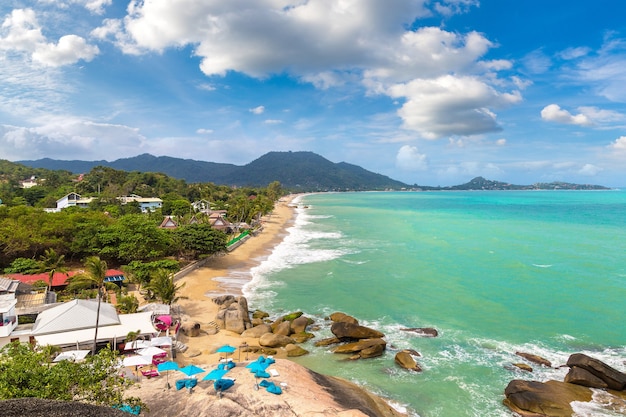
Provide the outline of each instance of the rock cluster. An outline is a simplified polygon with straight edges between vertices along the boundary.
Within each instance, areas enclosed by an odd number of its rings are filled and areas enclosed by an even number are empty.
[[[258,310],[251,313],[248,310],[248,304],[246,298],[227,295],[214,298],[213,302],[220,306],[215,320],[221,328],[238,333],[244,338],[257,338],[259,347],[251,346],[246,346],[246,351],[254,351],[269,354],[275,354],[279,348],[284,348],[289,357],[300,356],[310,352],[298,345],[316,336],[307,330],[315,321],[300,312],[294,312],[282,316],[275,320],[271,320],[269,313]],[[318,340],[315,346],[325,346],[338,345],[332,348],[333,353],[349,355],[348,359],[352,360],[372,358],[382,356],[387,348],[387,343],[384,339],[385,335],[381,331],[360,325],[356,318],[341,312],[336,312],[327,317],[332,323],[330,329],[334,337]],[[413,358],[420,356],[418,352],[407,350],[396,353],[395,363],[402,368],[418,372],[422,369]],[[421,336],[434,337],[438,335],[437,330],[430,328],[409,328],[404,330],[416,333]]]
[[[548,381],[544,383],[535,381],[513,380],[506,386],[504,404],[513,411],[522,416],[544,417],[561,417],[573,415],[572,402],[577,401],[586,402],[591,401],[593,393],[590,388],[605,390],[607,394],[615,398],[607,403],[622,404],[623,409],[626,409],[626,374],[619,371],[596,359],[581,353],[570,355],[567,365],[570,369],[563,382],[559,381]]]

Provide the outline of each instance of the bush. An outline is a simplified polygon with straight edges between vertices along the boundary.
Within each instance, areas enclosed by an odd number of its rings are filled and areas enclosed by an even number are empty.
[[[35,260],[31,258],[17,258],[11,263],[10,267],[4,269],[4,273],[32,274],[38,273],[41,268],[39,263]]]

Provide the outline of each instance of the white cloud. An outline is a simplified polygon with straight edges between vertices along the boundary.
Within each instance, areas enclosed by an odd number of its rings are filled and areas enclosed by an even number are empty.
[[[56,67],[75,63],[80,60],[90,61],[100,52],[97,46],[87,44],[86,40],[76,35],[67,35],[60,38],[58,44],[40,44],[32,56],[34,61],[39,62],[45,65]]]
[[[249,109],[250,112],[256,115],[259,115],[264,113],[265,109],[265,107],[261,105],[254,108]]]
[[[587,47],[573,47],[563,50],[557,54],[563,59],[568,60],[576,59],[588,55],[591,51],[591,49]]]
[[[5,125],[0,125],[0,146],[3,150],[3,157],[11,160],[32,159],[47,157],[61,159],[66,159],[69,154],[73,158],[91,160],[112,157],[118,157],[125,154],[134,155],[139,153],[146,139],[135,129],[127,126],[98,123],[72,118],[53,117],[45,121],[38,126],[30,128]]]
[[[280,124],[285,123],[281,120],[275,119],[268,119],[264,121],[265,124],[272,125]]]
[[[588,126],[592,124],[591,120],[585,115],[581,113],[573,115],[566,110],[562,109],[558,105],[554,104],[550,104],[542,109],[541,114],[542,119],[547,121],[568,124],[583,126]]]
[[[600,124],[618,122],[624,121],[626,117],[624,114],[614,111],[601,109],[597,107],[591,106],[582,106],[577,109],[595,124]]]
[[[526,70],[532,74],[540,74],[544,73],[548,71],[552,65],[551,59],[541,50],[535,50],[525,56],[522,60],[522,62]]]
[[[626,136],[621,136],[609,145],[609,148],[619,152],[626,152]]]
[[[388,93],[391,97],[407,99],[405,103],[398,112],[403,121],[406,128],[417,131],[426,139],[436,139],[451,135],[473,135],[501,130],[496,121],[496,116],[489,108],[500,108],[520,101],[521,97],[517,91],[510,93],[500,93],[476,77],[457,77],[449,75],[433,79],[418,79],[406,84],[398,84],[390,88]]]
[[[8,51],[14,51],[31,54],[33,61],[53,67],[72,64],[80,60],[91,61],[99,52],[97,46],[89,45],[84,38],[74,35],[68,35],[62,36],[57,44],[47,42],[41,31],[35,12],[31,9],[15,9],[5,19],[2,25],[2,35],[0,39],[0,49]]]
[[[196,133],[201,134],[199,135],[203,135],[212,134],[214,131],[212,129],[208,129],[200,128],[201,129],[197,129]]]
[[[417,147],[407,145],[403,145],[398,151],[396,157],[396,166],[402,170],[407,171],[423,171],[428,169],[428,163],[427,156],[419,152]]]
[[[52,5],[57,7],[61,9],[67,9],[74,5],[79,5],[85,8],[94,14],[100,14],[104,13],[106,7],[112,5],[112,0],[38,0],[39,3]]]
[[[5,19],[1,27],[0,49],[5,50],[10,50],[32,52],[36,49],[37,45],[45,42],[45,38],[42,34],[35,13],[32,9],[15,9]]]
[[[616,102],[626,102],[626,40],[608,37],[600,49],[594,54],[590,54],[583,59],[577,61],[574,68],[569,75],[577,81],[590,86],[599,95]]]
[[[495,141],[496,145],[501,146],[505,146],[507,142],[508,141],[504,138],[501,138]]]
[[[589,164],[585,164],[579,169],[578,173],[581,175],[588,176],[596,176],[603,169],[595,165],[591,164],[587,163]]]

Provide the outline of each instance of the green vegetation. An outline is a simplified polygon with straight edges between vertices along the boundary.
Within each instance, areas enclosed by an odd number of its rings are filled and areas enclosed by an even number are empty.
[[[265,188],[232,188],[211,183],[188,184],[183,180],[173,179],[164,174],[120,171],[99,165],[84,175],[74,175],[66,171],[54,171],[38,168],[29,168],[22,165],[0,160],[0,200],[5,203],[0,206],[0,268],[7,273],[27,273],[46,272],[51,275],[64,270],[67,265],[72,266],[95,254],[110,265],[119,267],[139,262],[146,265],[166,259],[177,259],[184,262],[225,250],[226,242],[237,234],[229,236],[210,227],[208,215],[194,210],[191,203],[202,199],[212,210],[225,210],[227,220],[237,225],[245,223],[254,227],[261,216],[271,212],[275,201],[284,194],[279,182],[274,182]],[[55,213],[44,212],[42,207],[56,208],[56,201],[71,192],[76,192],[83,197],[96,197],[88,208],[70,207]],[[117,197],[130,194],[162,198],[162,208],[152,213],[142,213],[137,203],[122,204]],[[179,226],[176,230],[159,229],[164,215],[174,215]],[[30,188],[21,188],[20,182],[29,179],[38,183]],[[143,284],[148,283],[143,272],[133,270],[139,275],[138,281]]]
[[[97,355],[86,358],[84,362],[63,361],[56,363],[51,362],[57,349],[49,346],[43,347],[34,347],[28,344],[11,343],[0,350],[0,399],[24,398],[28,397],[68,401],[79,401],[98,405],[113,406],[123,404],[146,406],[137,398],[125,398],[124,394],[130,382],[119,376],[118,359],[116,354],[109,349],[101,349]]]

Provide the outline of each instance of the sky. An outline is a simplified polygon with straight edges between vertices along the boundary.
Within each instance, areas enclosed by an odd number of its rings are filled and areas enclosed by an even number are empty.
[[[409,184],[448,185],[462,184],[477,176],[518,184],[559,181],[626,187],[626,7],[622,0],[581,1],[489,0],[1,0],[0,5],[0,158],[14,161],[47,158],[67,160],[112,160],[144,154],[244,165],[271,151],[312,151],[334,162],[347,162]]]

